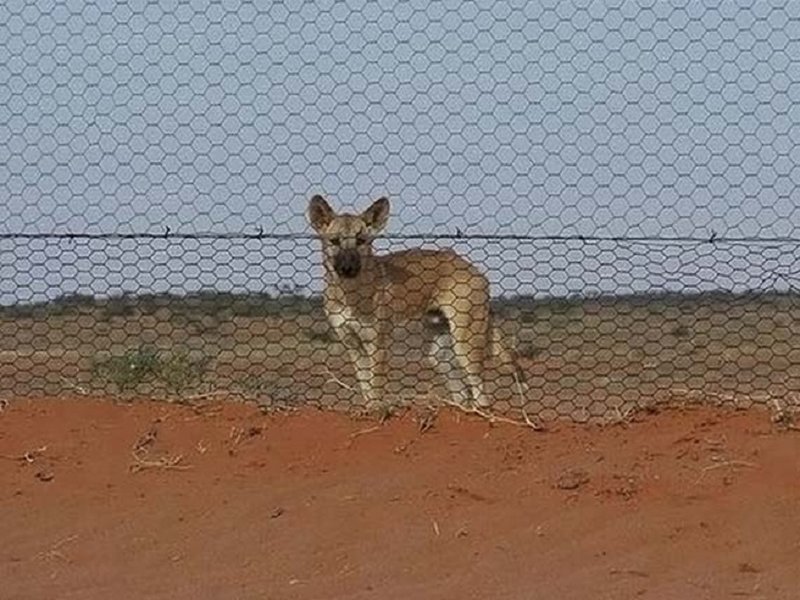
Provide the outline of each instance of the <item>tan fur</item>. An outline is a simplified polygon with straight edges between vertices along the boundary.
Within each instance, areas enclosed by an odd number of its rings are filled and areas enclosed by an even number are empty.
[[[485,392],[484,372],[488,354],[493,354],[516,367],[516,360],[491,325],[489,285],[485,276],[472,264],[451,250],[412,249],[378,256],[373,253],[372,239],[386,226],[390,205],[386,198],[379,198],[361,214],[335,213],[321,196],[313,196],[308,207],[309,222],[322,240],[325,274],[324,307],[331,325],[351,356],[362,392],[371,406],[382,405],[386,398],[387,366],[392,323],[397,321],[423,318],[432,311],[440,311],[448,323],[452,349],[441,335],[434,345],[432,357],[436,362],[452,357],[465,374],[465,383],[451,382],[449,388],[459,402],[474,402],[483,407],[492,404]]]

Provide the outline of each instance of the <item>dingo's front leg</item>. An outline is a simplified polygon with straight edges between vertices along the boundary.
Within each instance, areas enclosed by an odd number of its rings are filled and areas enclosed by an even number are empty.
[[[367,404],[368,409],[372,411],[380,411],[386,408],[389,404],[389,400],[386,395],[387,366],[387,350],[381,338],[375,340],[365,342],[363,345],[365,352],[365,362],[368,366],[369,379],[368,383]]]
[[[387,367],[386,358],[386,348],[377,339],[369,340],[363,340],[354,332],[346,328],[342,328],[336,332],[347,351],[353,365],[356,377],[366,408],[371,411],[376,411],[384,408],[388,404],[385,396]]]
[[[345,326],[333,326],[337,337],[345,348],[355,372],[355,376],[361,393],[367,403],[371,395],[371,383],[372,379],[371,368],[371,362],[364,346],[364,345],[357,335],[349,328]]]

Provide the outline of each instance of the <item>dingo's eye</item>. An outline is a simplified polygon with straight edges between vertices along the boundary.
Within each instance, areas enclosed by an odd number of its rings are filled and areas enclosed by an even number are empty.
[[[339,246],[340,244],[340,238],[338,237],[333,237],[329,238],[330,243],[335,246]]]
[[[359,234],[356,238],[356,244],[360,246],[364,244],[368,241],[367,236],[363,234]]]

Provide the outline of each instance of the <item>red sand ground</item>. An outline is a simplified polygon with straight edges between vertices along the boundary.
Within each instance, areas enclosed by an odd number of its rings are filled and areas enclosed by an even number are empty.
[[[255,408],[234,404],[209,406],[199,413],[189,408],[150,402],[124,406],[86,400],[17,401],[0,412],[0,592],[1,599],[253,598],[502,599],[800,599],[800,433],[778,432],[765,414],[696,409],[650,416],[640,423],[604,428],[562,426],[544,434],[449,412],[440,414],[432,429],[422,433],[411,414],[383,425],[310,410],[295,414],[263,416]],[[151,467],[132,471],[132,449],[138,444],[142,461],[167,461],[181,455],[185,470]]]

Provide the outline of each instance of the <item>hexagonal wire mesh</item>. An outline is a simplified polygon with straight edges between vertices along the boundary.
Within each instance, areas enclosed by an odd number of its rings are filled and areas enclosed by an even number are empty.
[[[393,201],[387,234],[374,241],[377,251],[452,247],[486,274],[492,299],[493,329],[480,327],[481,299],[447,298],[447,265],[400,266],[415,276],[388,290],[376,278],[358,277],[359,316],[379,309],[378,318],[358,323],[355,349],[375,358],[374,324],[396,320],[388,368],[400,400],[471,394],[452,343],[464,321],[478,332],[477,352],[492,355],[493,340],[515,351],[523,379],[486,365],[485,392],[499,410],[522,407],[542,417],[605,418],[673,397],[797,404],[800,375],[798,308],[792,288],[798,241],[790,238],[800,220],[795,198],[800,175],[800,2],[710,6],[687,2],[343,2],[41,2],[10,0],[0,6],[0,390],[17,395],[73,392],[194,394],[216,390],[247,394],[267,403],[315,403],[344,408],[364,400],[346,345],[333,331],[322,307],[323,258],[304,212],[311,192],[330,193],[334,208],[365,209],[369,200],[386,193]],[[395,318],[423,289],[436,288],[448,329],[428,318],[406,322]],[[366,303],[363,289],[384,290]],[[433,342],[438,362],[424,357]]]

